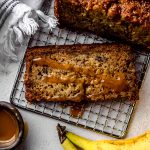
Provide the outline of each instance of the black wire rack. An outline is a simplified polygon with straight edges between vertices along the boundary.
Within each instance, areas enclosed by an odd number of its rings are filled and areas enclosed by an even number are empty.
[[[90,103],[86,104],[85,110],[82,117],[73,117],[70,113],[70,106],[62,107],[62,104],[57,102],[47,102],[29,103],[25,98],[24,75],[25,70],[26,66],[24,58],[20,65],[16,79],[10,98],[11,103],[20,108],[34,112],[52,118],[74,125],[95,131],[100,133],[104,133],[117,138],[122,138],[126,135],[130,120],[132,117],[133,111],[137,102],[121,100],[105,102],[100,102]],[[41,29],[37,32],[35,36],[32,37],[29,43],[29,47],[37,46],[54,45],[77,44],[86,44],[99,43],[112,42],[105,39],[98,37],[95,35],[87,33],[81,33],[73,32],[63,29],[56,28],[52,32],[46,31],[48,30]],[[148,53],[136,50],[135,52],[136,60],[136,67],[137,77],[139,88],[141,87],[143,79],[149,63],[150,57]],[[45,0],[44,5],[43,3],[42,9],[45,13],[53,15],[53,11],[54,5],[53,0],[51,1]]]

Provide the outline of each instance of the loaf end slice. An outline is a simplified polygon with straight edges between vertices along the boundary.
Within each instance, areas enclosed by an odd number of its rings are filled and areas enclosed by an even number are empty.
[[[121,42],[126,42],[135,46],[143,46],[149,49],[150,49],[150,1],[148,0],[93,0],[55,0],[55,15],[59,21],[59,26],[62,27],[66,27],[72,30],[77,31],[88,31],[98,35],[102,37],[105,37],[111,40],[115,40]]]

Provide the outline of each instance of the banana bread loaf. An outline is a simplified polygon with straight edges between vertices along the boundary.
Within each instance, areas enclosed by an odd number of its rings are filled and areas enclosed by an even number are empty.
[[[26,55],[26,61],[25,84],[25,90],[26,88],[25,96],[28,101],[39,101],[43,100],[48,101],[70,101],[79,102],[83,100],[91,101],[106,100],[125,98],[132,100],[138,100],[138,88],[136,82],[135,64],[134,63],[135,58],[134,57],[129,46],[118,44],[94,44],[92,45],[69,45],[59,46],[37,47],[28,49]]]
[[[128,42],[129,43],[136,45],[141,45],[150,49],[150,1],[148,0],[55,0],[55,14],[59,21],[60,27],[67,27],[74,30],[87,31],[91,31],[94,33],[103,37],[106,37],[110,39],[115,39]]]

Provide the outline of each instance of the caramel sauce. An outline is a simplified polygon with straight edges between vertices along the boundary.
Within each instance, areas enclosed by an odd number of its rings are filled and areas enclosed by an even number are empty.
[[[84,108],[78,107],[71,107],[70,110],[70,114],[74,117],[82,117],[82,116],[84,112]]]
[[[63,64],[49,58],[36,58],[38,59],[33,59],[33,63],[38,65],[41,66],[48,66],[55,69],[66,70],[78,73],[79,74],[86,75],[86,77],[87,81],[85,81],[89,83],[93,80],[93,76],[95,81],[96,78],[97,82],[98,83],[102,83],[102,84],[104,88],[108,88],[112,89],[116,92],[120,92],[125,89],[127,85],[126,82],[125,75],[121,72],[116,72],[115,71],[114,76],[108,75],[110,74],[105,72],[102,74],[103,73],[96,74],[94,69],[91,67],[84,67],[76,66],[72,64]],[[75,82],[80,83],[84,83],[84,81],[83,79],[67,78],[62,79],[58,77],[54,76],[49,76],[51,77],[45,76],[43,80],[43,82],[56,83],[71,83]]]
[[[91,104],[84,101],[83,103],[83,101],[81,102],[75,103],[77,102],[68,102],[70,101],[66,102],[60,103],[60,105],[63,109],[67,107],[69,107],[69,114],[74,117],[76,118],[81,117],[82,117],[82,116],[85,111],[86,107],[90,106],[87,104]]]
[[[15,140],[17,137],[19,133],[19,127],[17,121],[13,115],[10,115],[12,114],[8,111],[2,108],[0,108],[0,144],[2,144],[6,142],[10,142]]]
[[[104,71],[104,73],[99,72],[99,73],[96,74],[94,69],[90,67],[84,67],[76,66],[72,64],[63,64],[49,58],[38,58],[33,60],[33,63],[38,65],[41,66],[48,66],[54,69],[66,70],[69,71],[77,73],[77,75],[82,76],[80,75],[85,75],[84,79],[76,77],[68,77],[62,78],[55,75],[48,76],[44,76],[42,82],[49,83],[67,83],[65,84],[73,83],[79,83],[82,85],[80,91],[81,89],[81,93],[80,93],[76,96],[71,98],[73,99],[79,102],[80,102],[84,95],[84,90],[85,90],[83,85],[86,79],[86,83],[91,83],[93,80],[93,84],[99,84],[101,83],[104,88],[104,94],[107,94],[109,91],[109,89],[113,89],[116,92],[120,92],[125,89],[126,85],[127,85],[126,82],[125,75],[121,72],[114,72],[114,75],[112,75]],[[70,108],[70,113],[72,116],[77,118],[82,116],[85,110],[85,104],[84,106],[76,103],[75,105],[71,105]],[[89,96],[99,96],[94,94],[92,95]],[[65,98],[66,97],[62,98],[64,100]],[[98,90],[100,89],[95,89]]]
[[[108,75],[103,75],[102,78],[101,82],[102,82],[104,87],[110,88],[114,90],[116,92],[121,92],[124,88],[125,90],[126,84],[126,80],[124,74],[120,72],[116,73],[115,72],[115,77],[112,77]]]
[[[93,68],[89,67],[83,67],[85,68],[77,66],[70,64],[65,64],[59,63],[56,61],[49,58],[36,58],[38,59],[33,59],[33,63],[38,65],[41,66],[48,66],[54,69],[66,70],[70,71],[84,74],[90,76],[88,75],[94,76],[95,74],[95,72]]]
[[[54,76],[52,76],[48,77],[50,76],[45,76],[43,80],[42,81],[46,83],[49,83],[47,82],[52,83],[83,83],[84,81],[84,80],[73,78],[61,78]]]

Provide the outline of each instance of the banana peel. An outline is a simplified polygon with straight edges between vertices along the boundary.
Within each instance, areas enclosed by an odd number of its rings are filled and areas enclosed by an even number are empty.
[[[84,150],[150,150],[150,131],[140,136],[125,140],[108,140],[92,141],[85,138],[79,136],[73,133],[69,132],[66,133],[66,136],[71,142]]]
[[[93,141],[77,135],[71,132],[69,132],[65,131],[64,133],[65,139],[62,144],[65,149],[66,150],[75,150],[77,149],[72,149],[72,147],[70,147],[70,143],[75,145],[74,147],[76,146],[82,149],[83,150],[150,150],[150,131],[148,131],[145,133],[139,136],[133,138],[120,140],[103,140]]]
[[[70,141],[70,139],[69,141],[66,137],[66,139],[62,144],[63,149],[66,150],[78,150]]]

